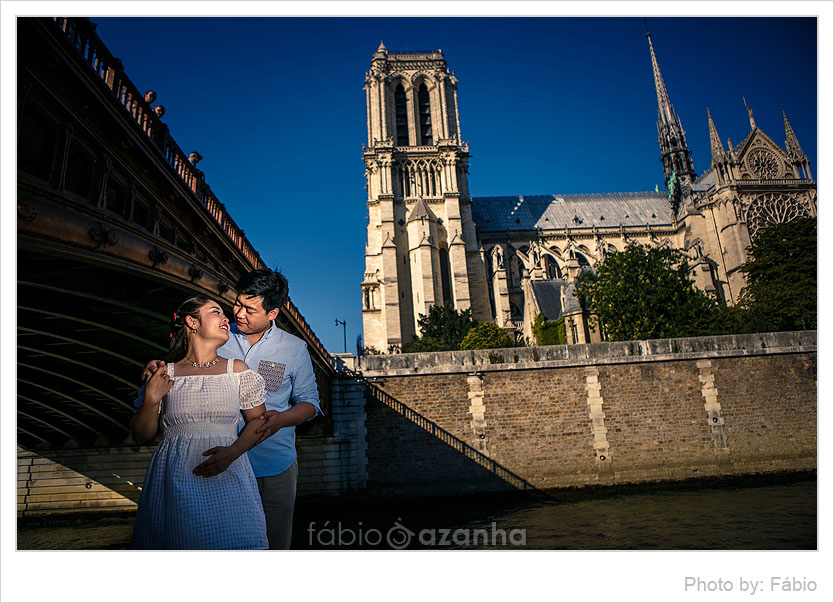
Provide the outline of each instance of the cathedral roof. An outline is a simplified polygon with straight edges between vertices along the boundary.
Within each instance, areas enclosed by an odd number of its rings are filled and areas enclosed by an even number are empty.
[[[518,230],[547,230],[568,228],[575,229],[596,227],[637,226],[650,225],[654,226],[671,225],[670,208],[666,192],[643,192],[524,196],[472,197],[472,215],[480,232],[498,232]]]
[[[564,279],[551,279],[547,280],[531,280],[530,282],[539,307],[546,320],[551,321],[556,320],[564,314],[571,314],[582,310],[581,306],[575,294],[576,288],[576,282],[567,283]]]
[[[546,320],[556,320],[561,316],[562,312],[561,302],[562,296],[562,290],[565,286],[565,281],[561,279],[553,279],[551,280],[531,280],[530,282],[540,310],[543,313]]]
[[[716,186],[717,184],[717,179],[714,168],[710,167],[706,172],[702,174],[692,183],[691,187],[693,191],[705,191]]]

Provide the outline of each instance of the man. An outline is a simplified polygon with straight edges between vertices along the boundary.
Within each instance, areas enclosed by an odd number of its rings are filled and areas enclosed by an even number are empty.
[[[236,283],[237,297],[232,310],[236,323],[231,326],[229,340],[218,351],[219,356],[241,360],[263,377],[266,383],[266,424],[258,431],[263,431],[260,440],[247,452],[256,477],[266,518],[268,540],[271,549],[290,549],[292,522],[298,469],[294,427],[322,413],[312,364],[305,342],[277,327],[273,322],[288,299],[288,284],[286,278],[278,272],[261,268],[244,276]],[[153,361],[146,366],[143,381],[165,363],[160,361]],[[140,405],[144,395],[141,391],[137,401]]]

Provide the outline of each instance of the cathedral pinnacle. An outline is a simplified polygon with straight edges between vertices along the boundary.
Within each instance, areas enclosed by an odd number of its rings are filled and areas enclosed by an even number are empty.
[[[804,153],[801,147],[784,110],[782,110],[785,128],[785,134],[786,138],[785,143],[788,154],[796,158],[800,158],[804,156]]]
[[[709,132],[712,161],[713,164],[719,162],[723,156],[724,152],[724,148],[719,136],[709,109],[707,109],[708,117]]]
[[[753,130],[757,128],[753,114],[753,112],[752,107],[748,106],[747,106],[748,117],[749,119],[751,130]]]
[[[387,58],[388,54],[387,49],[381,39],[378,49],[377,49],[372,56],[372,59],[375,60],[383,59]]]

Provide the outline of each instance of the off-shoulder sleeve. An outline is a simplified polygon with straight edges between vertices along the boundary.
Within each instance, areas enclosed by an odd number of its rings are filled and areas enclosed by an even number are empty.
[[[239,406],[241,410],[249,410],[265,402],[265,382],[262,376],[251,369],[247,369],[239,374],[240,383],[239,392],[240,403]]]

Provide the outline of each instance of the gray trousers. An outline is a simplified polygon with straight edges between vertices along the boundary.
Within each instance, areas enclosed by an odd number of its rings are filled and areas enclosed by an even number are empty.
[[[294,505],[296,494],[296,486],[298,471],[297,458],[290,467],[281,474],[257,478],[258,485],[266,521],[267,534],[270,550],[288,550],[291,543]]]

